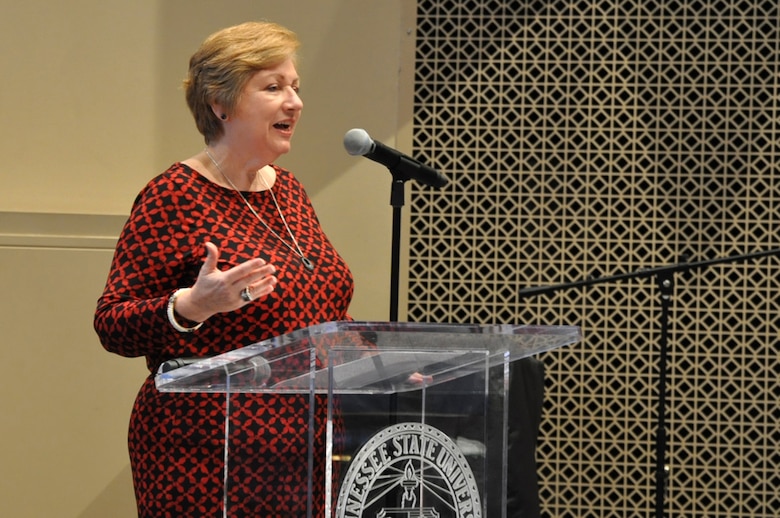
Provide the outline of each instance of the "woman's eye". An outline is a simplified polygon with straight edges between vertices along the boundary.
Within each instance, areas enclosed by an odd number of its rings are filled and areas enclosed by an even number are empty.
[[[265,90],[271,93],[276,93],[281,91],[285,89],[282,85],[276,84],[266,86]],[[289,85],[289,88],[297,94],[301,93],[300,92],[300,86],[296,84],[294,85]]]

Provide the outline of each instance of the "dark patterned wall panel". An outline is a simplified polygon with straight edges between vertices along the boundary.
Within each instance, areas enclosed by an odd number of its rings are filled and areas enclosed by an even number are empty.
[[[559,1],[419,0],[415,88],[414,155],[446,172],[452,182],[441,191],[412,187],[409,321],[570,324],[583,326],[584,342],[543,356],[547,369],[546,407],[538,454],[545,516],[649,516],[655,512],[655,473],[661,361],[661,298],[655,275],[525,297],[523,287],[565,283],[780,248],[780,23],[777,1]],[[692,517],[731,516],[776,517],[780,502],[780,371],[777,334],[780,327],[780,259],[772,256],[700,267],[674,275],[669,318],[665,426],[668,436],[664,455],[671,469],[663,506],[668,514]]]

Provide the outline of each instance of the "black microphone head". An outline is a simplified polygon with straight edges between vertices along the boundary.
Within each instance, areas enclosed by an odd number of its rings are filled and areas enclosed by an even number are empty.
[[[371,152],[374,145],[374,142],[366,131],[362,129],[355,128],[348,131],[344,137],[344,146],[348,153],[349,154],[355,156],[361,156]]]

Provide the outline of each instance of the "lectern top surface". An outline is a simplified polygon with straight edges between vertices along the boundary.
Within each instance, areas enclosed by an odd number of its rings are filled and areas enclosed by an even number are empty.
[[[479,370],[574,343],[581,339],[580,328],[573,326],[549,326],[442,324],[338,321],[320,324],[233,350],[218,356],[198,360],[178,369],[157,373],[156,384],[158,389],[167,392],[354,392],[389,393],[420,388],[409,378],[435,381],[464,376]]]

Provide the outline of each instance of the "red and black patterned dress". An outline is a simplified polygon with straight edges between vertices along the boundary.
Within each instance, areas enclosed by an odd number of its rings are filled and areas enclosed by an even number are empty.
[[[308,418],[306,396],[245,394],[231,396],[231,456],[228,490],[224,491],[224,395],[216,394],[158,393],[153,377],[161,363],[172,358],[211,356],[318,323],[350,319],[347,312],[354,288],[350,270],[325,236],[304,189],[289,171],[275,166],[277,177],[273,190],[288,223],[306,256],[315,264],[313,273],[306,269],[296,255],[256,219],[236,192],[213,183],[180,162],[150,182],[140,193],[120,237],[106,285],[95,314],[95,328],[105,349],[127,357],[145,356],[151,374],[141,388],[132,411],[128,441],[139,517],[223,517],[223,498],[227,498],[231,516],[305,516],[308,478],[306,425]],[[176,289],[193,285],[205,256],[204,244],[208,239],[220,247],[219,268],[224,270],[259,256],[276,266],[278,282],[273,294],[233,312],[214,315],[195,333],[180,333],[173,329],[166,317],[167,300]],[[269,192],[249,192],[244,194],[261,217],[292,245]],[[323,463],[319,463],[313,482],[321,492],[325,476]],[[323,516],[324,500],[315,501],[315,516]],[[324,454],[316,450],[314,459],[322,459]]]

